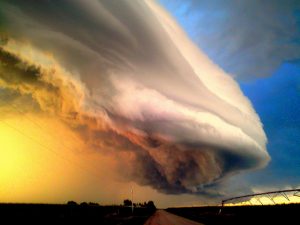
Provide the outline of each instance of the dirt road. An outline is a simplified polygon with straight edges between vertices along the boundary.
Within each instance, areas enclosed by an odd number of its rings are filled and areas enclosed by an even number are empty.
[[[190,220],[173,214],[167,212],[163,210],[157,210],[155,214],[148,219],[144,225],[203,225],[203,224],[196,222]]]

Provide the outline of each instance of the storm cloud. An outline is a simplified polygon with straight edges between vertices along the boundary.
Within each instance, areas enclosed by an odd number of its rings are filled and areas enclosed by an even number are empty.
[[[238,172],[265,167],[270,158],[266,150],[266,138],[261,123],[250,102],[243,94],[235,81],[197,48],[188,38],[184,32],[174,21],[157,3],[150,1],[98,1],[94,0],[78,1],[28,1],[14,0],[0,2],[0,9],[2,41],[0,55],[0,95],[12,95],[10,102],[26,96],[32,104],[32,108],[35,112],[56,116],[70,126],[74,131],[79,132],[87,145],[97,151],[114,155],[119,161],[120,172],[126,179],[134,181],[142,185],[148,185],[164,193],[200,193],[210,186]],[[26,102],[18,101],[20,107],[25,107]]]
[[[285,1],[277,0],[263,2],[256,0],[240,2],[236,0],[224,1],[202,1],[196,0],[186,1],[172,0],[174,1],[160,0],[165,7],[169,9],[179,22],[202,50],[227,72],[234,75],[240,81],[246,81],[253,80],[259,77],[264,77],[271,76],[281,65],[285,61],[290,61],[299,59],[300,55],[299,42],[299,15],[300,5],[298,0],[289,0]]]

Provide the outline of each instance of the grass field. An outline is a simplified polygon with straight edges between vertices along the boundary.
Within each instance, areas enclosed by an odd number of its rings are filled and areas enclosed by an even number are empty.
[[[141,225],[154,213],[154,209],[140,208],[135,208],[133,215],[130,207],[118,206],[104,206],[84,204],[83,205],[57,204],[0,204],[0,216],[1,220],[6,222],[2,224],[75,224],[90,224],[119,225],[125,225],[130,224],[137,225]]]

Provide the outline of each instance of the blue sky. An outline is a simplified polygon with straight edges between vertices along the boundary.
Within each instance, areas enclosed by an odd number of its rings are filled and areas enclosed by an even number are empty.
[[[290,185],[294,186],[299,185],[300,173],[300,156],[299,152],[300,138],[300,79],[299,75],[300,69],[299,65],[285,62],[273,75],[266,78],[260,78],[248,83],[242,83],[241,87],[246,96],[248,96],[252,102],[264,125],[265,131],[268,137],[268,143],[267,148],[272,158],[271,162],[267,168],[250,176],[250,179],[261,184],[283,185]]]
[[[295,187],[300,185],[300,104],[300,16],[299,3],[295,1],[272,1],[261,3],[257,1],[251,1],[240,3],[236,1],[192,1],[160,0],[161,4],[165,7],[185,30],[193,41],[218,65],[238,81],[243,92],[250,99],[262,122],[268,138],[267,148],[272,160],[265,169],[245,175],[244,177],[252,186],[276,188]]]

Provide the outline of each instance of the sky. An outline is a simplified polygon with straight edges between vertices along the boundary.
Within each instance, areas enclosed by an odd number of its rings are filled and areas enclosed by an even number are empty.
[[[300,5],[295,1],[250,2],[228,1],[166,1],[137,0],[113,1],[81,0],[67,1],[38,1],[5,0],[0,2],[0,175],[0,202],[35,202],[62,203],[70,200],[98,202],[102,204],[120,204],[125,198],[129,198],[133,187],[135,201],[153,200],[159,207],[210,204],[215,204],[224,198],[257,192],[300,187],[299,175],[300,157],[297,153],[300,140],[299,101],[300,90],[299,37]]]

